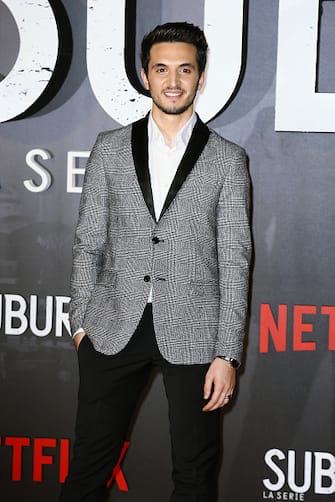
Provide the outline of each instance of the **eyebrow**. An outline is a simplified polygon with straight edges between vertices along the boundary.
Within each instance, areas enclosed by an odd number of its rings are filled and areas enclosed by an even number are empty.
[[[180,68],[181,67],[186,67],[194,69],[196,68],[194,64],[185,62],[177,66]],[[163,67],[167,67],[168,65],[169,64],[161,63],[157,63],[152,66],[153,70],[154,68]]]
[[[178,66],[181,67],[188,67],[194,69],[197,67],[193,64],[191,63],[184,63]]]

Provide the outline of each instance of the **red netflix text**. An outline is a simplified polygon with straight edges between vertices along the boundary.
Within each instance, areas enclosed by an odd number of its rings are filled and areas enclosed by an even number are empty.
[[[314,331],[315,324],[319,316],[325,316],[327,323],[327,332],[321,336],[327,336],[327,346],[329,351],[335,350],[335,306],[297,305],[290,307],[285,304],[279,304],[275,312],[269,304],[261,304],[260,311],[260,352],[265,353],[269,352],[270,342],[276,352],[286,352],[287,350],[298,351],[316,351],[318,338],[319,334]],[[293,321],[289,322],[289,314]]]
[[[44,470],[49,467],[57,470],[57,476],[60,483],[64,482],[67,476],[69,468],[70,444],[70,439],[49,438],[43,437],[39,438],[19,437],[8,436],[0,439],[0,446],[6,448],[10,452],[11,470],[11,481],[21,482],[24,478],[24,474],[28,471],[25,464],[29,462],[32,466],[32,481],[37,482],[43,482]],[[112,472],[111,477],[108,482],[108,488],[114,481],[120,491],[127,491],[129,490],[121,465],[129,446],[129,442],[125,442],[118,460]]]

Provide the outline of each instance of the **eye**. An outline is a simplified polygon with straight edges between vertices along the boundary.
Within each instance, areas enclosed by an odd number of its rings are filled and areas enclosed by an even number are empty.
[[[186,74],[190,74],[191,73],[191,69],[186,67],[182,67],[184,68],[181,68],[180,73]]]
[[[167,69],[163,67],[158,67],[156,70],[156,72],[162,74],[162,73],[166,73]]]

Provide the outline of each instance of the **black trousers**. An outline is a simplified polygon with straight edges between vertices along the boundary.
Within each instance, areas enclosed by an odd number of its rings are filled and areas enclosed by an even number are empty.
[[[128,431],[129,425],[140,395],[147,383],[153,367],[157,366],[161,369],[169,407],[169,415],[173,470],[172,476],[175,486],[170,502],[212,502],[216,489],[216,477],[217,463],[220,441],[220,411],[203,412],[202,408],[206,402],[203,398],[203,387],[208,365],[177,365],[168,363],[161,355],[158,349],[153,328],[152,307],[148,304],[137,328],[129,343],[119,354],[108,356],[95,351],[88,337],[84,337],[80,344],[78,352],[80,380],[76,426],[76,434],[69,474],[62,488],[60,502],[101,502],[107,499],[108,495],[106,484],[117,462]],[[163,493],[158,502],[163,502],[165,498]]]

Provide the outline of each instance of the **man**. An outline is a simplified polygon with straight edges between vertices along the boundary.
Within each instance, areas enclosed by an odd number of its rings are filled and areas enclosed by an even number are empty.
[[[74,245],[70,318],[79,360],[80,383],[75,445],[70,472],[61,496],[61,502],[89,502],[105,500],[107,482],[119,456],[135,406],[154,365],[161,369],[168,401],[172,449],[174,491],[170,501],[212,501],[215,494],[215,477],[220,435],[220,410],[232,397],[235,385],[235,373],[241,357],[247,307],[248,272],[251,248],[248,220],[248,177],[244,150],[222,138],[205,126],[193,111],[194,98],[204,83],[207,45],[203,32],[189,23],[169,23],[155,28],[142,41],[142,79],[153,100],[151,114],[130,126],[99,134],[87,166]]]

